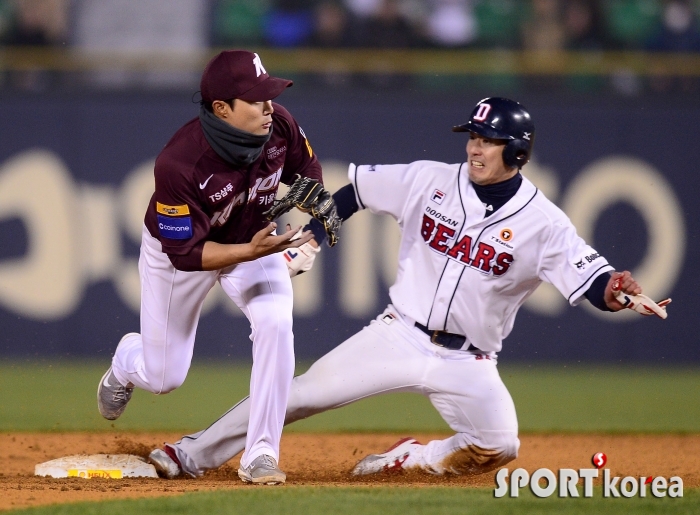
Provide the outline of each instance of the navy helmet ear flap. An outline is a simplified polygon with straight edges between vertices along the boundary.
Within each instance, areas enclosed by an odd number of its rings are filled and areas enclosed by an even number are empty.
[[[511,168],[522,168],[529,160],[532,147],[532,143],[522,139],[513,139],[508,142],[504,148],[502,157],[505,165]]]

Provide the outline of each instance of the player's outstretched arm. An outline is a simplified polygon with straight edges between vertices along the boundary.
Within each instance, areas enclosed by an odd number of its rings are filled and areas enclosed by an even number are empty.
[[[277,224],[272,222],[264,228],[257,232],[249,243],[241,244],[221,244],[209,241],[204,244],[202,255],[202,270],[217,270],[235,264],[253,260],[291,248],[298,248],[311,240],[314,234],[309,231],[302,232],[300,237],[296,237],[302,226],[292,228],[288,226],[288,230],[279,236],[274,234]]]
[[[302,245],[297,249],[290,249],[284,252],[284,257],[291,277],[295,276],[310,270],[312,268],[316,255],[320,250],[320,246],[327,238],[327,230],[323,223],[316,218],[312,218],[309,223],[303,229],[313,231],[314,237],[306,244]],[[356,200],[353,186],[349,184],[336,191],[333,195],[334,202],[337,207],[337,215],[343,222],[355,213],[359,208]]]
[[[642,294],[642,288],[627,270],[622,272],[614,272],[611,276],[606,286],[604,295],[605,303],[611,311],[618,311],[625,308],[632,309],[645,316],[652,315],[656,315],[663,319],[667,318],[666,307],[671,301],[670,297],[657,303],[647,296]]]
[[[321,251],[320,247],[312,235],[312,239],[297,248],[290,248],[284,251],[283,255],[290,277],[294,277],[310,270],[314,263],[316,255]],[[302,232],[300,230],[294,238],[301,236]]]
[[[323,226],[328,238],[328,245],[332,247],[337,243],[341,220],[338,215],[334,197],[323,187],[319,181],[298,175],[297,178],[283,197],[274,201],[273,206],[263,214],[271,221],[295,207],[303,212],[309,213]]]

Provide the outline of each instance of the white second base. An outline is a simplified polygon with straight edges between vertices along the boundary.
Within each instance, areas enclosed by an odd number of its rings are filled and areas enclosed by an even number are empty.
[[[158,476],[154,467],[139,456],[124,454],[96,454],[92,455],[76,455],[63,457],[35,465],[35,475],[59,478],[73,477],[119,479],[129,477],[146,477],[157,478]]]

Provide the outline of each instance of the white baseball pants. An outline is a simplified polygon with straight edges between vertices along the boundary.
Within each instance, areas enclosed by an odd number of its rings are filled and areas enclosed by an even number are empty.
[[[292,321],[293,296],[290,278],[281,254],[275,254],[215,271],[183,272],[174,268],[158,241],[144,227],[139,264],[141,284],[141,334],[131,333],[122,339],[113,358],[113,371],[119,381],[158,394],[167,393],[184,383],[192,358],[196,331],[204,298],[218,280],[226,293],[243,312],[250,321],[253,361],[250,389],[249,413],[246,417],[245,452],[241,460],[244,467],[262,454],[267,454],[279,461],[279,445],[294,368]]]
[[[306,373],[293,379],[285,423],[289,423],[372,396],[392,392],[414,392],[427,396],[456,434],[450,438],[430,442],[409,458],[404,467],[418,466],[432,473],[479,474],[496,468],[516,458],[519,446],[517,422],[513,401],[498,373],[495,358],[464,351],[446,349],[432,344],[427,335],[411,325],[391,306],[367,326],[314,363]],[[225,463],[244,448],[249,418],[252,414],[251,400],[246,397],[207,429],[183,438],[172,446],[187,473],[198,476]]]

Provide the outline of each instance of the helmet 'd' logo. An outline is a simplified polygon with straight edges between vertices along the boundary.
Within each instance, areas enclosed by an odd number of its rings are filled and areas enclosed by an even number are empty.
[[[501,230],[500,235],[500,239],[507,242],[511,240],[513,236],[513,233],[511,229],[506,228]]]
[[[489,104],[483,103],[479,105],[476,113],[474,114],[473,119],[481,122],[487,119],[489,113],[491,109],[491,105]]]

